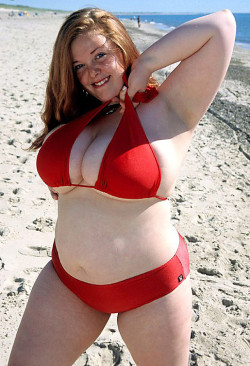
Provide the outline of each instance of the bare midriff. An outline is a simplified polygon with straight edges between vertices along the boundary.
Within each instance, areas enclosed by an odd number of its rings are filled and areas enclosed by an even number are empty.
[[[125,200],[102,194],[96,190],[77,187],[65,194],[59,195],[58,206],[58,218],[56,226],[55,240],[61,263],[66,271],[75,278],[87,282],[97,284],[105,284],[117,282],[151,270],[160,266],[165,263],[173,256],[177,249],[179,240],[177,232],[170,222],[170,204],[168,200],[162,201],[156,198],[150,198],[138,200]]]

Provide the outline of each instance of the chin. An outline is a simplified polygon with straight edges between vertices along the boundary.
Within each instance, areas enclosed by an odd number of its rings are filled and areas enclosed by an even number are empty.
[[[119,92],[117,93],[107,93],[107,95],[102,96],[98,95],[100,96],[95,96],[97,99],[103,103],[104,103],[116,97],[118,102],[119,100]]]

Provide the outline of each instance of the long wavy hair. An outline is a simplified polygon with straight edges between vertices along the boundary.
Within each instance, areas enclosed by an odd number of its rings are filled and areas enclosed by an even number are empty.
[[[44,124],[44,128],[40,136],[31,144],[29,150],[36,150],[41,146],[47,134],[54,128],[63,123],[67,123],[101,104],[101,102],[89,94],[83,93],[83,88],[77,78],[73,70],[72,64],[71,45],[74,40],[80,35],[93,31],[99,32],[112,42],[122,52],[125,71],[129,69],[135,59],[139,57],[139,52],[131,39],[122,23],[112,14],[104,10],[96,8],[85,8],[74,12],[67,17],[60,29],[55,42],[46,91],[45,103],[41,118]],[[151,77],[149,81],[149,85],[157,85],[156,81]]]

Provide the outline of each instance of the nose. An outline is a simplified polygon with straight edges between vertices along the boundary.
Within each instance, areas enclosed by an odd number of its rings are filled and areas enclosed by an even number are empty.
[[[89,65],[88,69],[90,77],[93,78],[95,78],[98,74],[100,71],[100,70],[97,65],[93,63],[94,64]]]

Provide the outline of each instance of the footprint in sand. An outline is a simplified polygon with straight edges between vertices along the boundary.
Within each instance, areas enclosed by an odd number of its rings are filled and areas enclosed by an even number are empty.
[[[200,318],[199,311],[199,305],[196,301],[196,303],[194,303],[192,307],[193,311],[193,315],[192,317],[194,322],[198,322]]]
[[[25,288],[25,279],[23,278],[16,278],[15,277],[14,282],[18,284],[17,291],[18,294],[22,292],[27,292]]]
[[[0,222],[0,237],[6,237],[10,232],[10,231],[4,224]]]
[[[95,343],[94,341],[93,347],[98,347],[96,348],[102,349],[102,351],[106,356],[108,358],[113,360],[113,365],[118,365],[120,364],[122,360],[123,350],[123,345],[122,345],[117,342],[113,343],[109,342],[100,342],[96,341]],[[98,354],[100,352],[99,350]]]
[[[29,292],[28,286],[24,278],[13,278],[11,284],[10,283],[6,285],[7,295],[8,297],[12,296],[12,297],[20,294],[25,293],[27,296]]]
[[[0,270],[4,269],[5,265],[5,264],[0,256]]]
[[[25,164],[28,160],[28,157],[22,157],[20,160],[21,164]]]
[[[12,193],[16,195],[20,190],[20,188],[17,188],[13,189]]]
[[[27,246],[29,247],[19,249],[18,252],[23,255],[39,257],[51,257],[51,248],[46,246]]]
[[[46,204],[46,198],[42,197],[39,197],[35,198],[33,201],[32,199],[32,204],[35,206],[40,206],[44,204],[45,202]]]
[[[229,299],[222,299],[222,303],[225,307],[229,307],[233,305],[234,305],[234,304],[233,300]]]
[[[30,275],[34,273],[37,274],[35,273],[40,273],[42,269],[42,266],[41,268],[39,267],[30,267],[32,268],[27,268],[23,270],[24,273]]]
[[[186,235],[185,238],[186,238],[188,242],[192,243],[196,243],[196,242],[200,241],[198,237],[190,236]]]
[[[54,220],[51,218],[37,218],[33,221],[33,225],[29,225],[25,227],[29,230],[32,230],[44,232],[52,232],[54,229]]]
[[[206,268],[199,268],[198,267],[197,272],[205,275],[210,276],[222,277],[222,274],[214,269],[210,268],[212,269]]]
[[[15,139],[9,139],[7,142],[8,145],[14,145],[14,147],[16,147],[14,143],[15,143]]]
[[[31,132],[31,130],[29,129],[22,129],[21,132],[27,132],[25,133],[30,134]]]
[[[197,353],[196,352],[195,350],[191,349],[190,352],[190,366],[198,366],[199,358],[203,356],[202,355]]]

